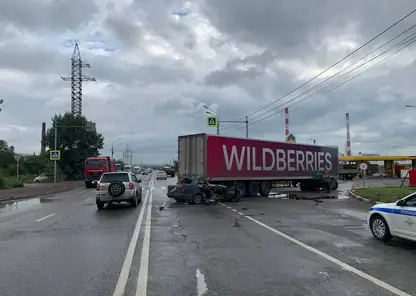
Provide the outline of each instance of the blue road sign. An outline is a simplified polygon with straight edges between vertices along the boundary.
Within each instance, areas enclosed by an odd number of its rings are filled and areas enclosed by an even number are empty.
[[[60,160],[60,150],[51,150],[50,153],[50,160]]]
[[[216,116],[207,116],[207,127],[217,127],[218,125],[218,117]]]

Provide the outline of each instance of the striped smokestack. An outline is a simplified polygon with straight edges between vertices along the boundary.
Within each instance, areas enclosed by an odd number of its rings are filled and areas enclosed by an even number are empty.
[[[287,138],[289,134],[289,113],[288,108],[285,108],[285,138]]]
[[[351,148],[350,131],[350,124],[349,113],[346,113],[346,156],[351,156]]]

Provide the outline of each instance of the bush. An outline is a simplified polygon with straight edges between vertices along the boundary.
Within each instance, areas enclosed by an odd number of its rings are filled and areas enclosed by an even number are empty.
[[[24,187],[24,183],[20,181],[15,180],[13,181],[8,184],[8,188],[19,188]]]
[[[7,188],[7,183],[6,178],[2,175],[0,173],[0,189],[4,189]]]

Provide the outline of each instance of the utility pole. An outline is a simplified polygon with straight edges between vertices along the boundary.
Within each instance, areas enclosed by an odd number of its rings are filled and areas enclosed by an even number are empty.
[[[117,141],[121,140],[121,137],[118,138],[112,142],[111,147],[111,158],[113,161],[114,157],[114,143]]]
[[[82,116],[82,85],[84,81],[96,81],[95,78],[83,75],[82,68],[91,68],[90,64],[82,62],[81,55],[79,49],[78,43],[76,41],[71,61],[71,73],[70,77],[60,77],[65,81],[71,81],[71,113],[77,116]]]
[[[54,132],[54,150],[57,150],[57,132],[58,126],[57,128],[57,124],[55,121]],[[57,162],[55,159],[54,164],[54,183],[58,182],[57,181]]]
[[[219,119],[219,122],[228,123],[243,123],[245,124],[246,138],[250,137],[249,136],[248,128],[249,124],[248,117],[247,115],[245,118],[245,120],[222,120],[220,121]],[[219,135],[219,129],[217,134]]]
[[[220,135],[220,123],[245,123],[246,138],[250,137],[249,136],[248,131],[248,116],[245,116],[245,120],[220,120],[218,112],[215,111],[208,107],[209,106],[204,105],[203,107],[206,109],[205,113],[207,114],[214,115],[218,118],[217,129],[216,127],[217,135]]]

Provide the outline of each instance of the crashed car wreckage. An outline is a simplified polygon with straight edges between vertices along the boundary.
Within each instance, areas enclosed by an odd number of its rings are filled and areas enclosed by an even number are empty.
[[[219,201],[239,201],[243,193],[234,184],[228,187],[220,184],[211,184],[209,179],[207,180],[200,176],[196,175],[188,175],[180,178],[177,184],[168,186],[167,195],[169,198],[174,199],[178,202],[186,202],[194,204],[215,204]]]

